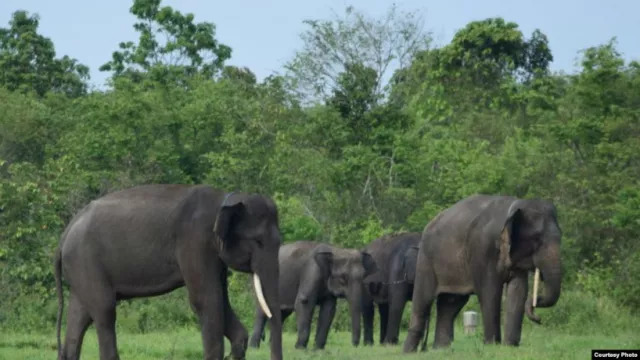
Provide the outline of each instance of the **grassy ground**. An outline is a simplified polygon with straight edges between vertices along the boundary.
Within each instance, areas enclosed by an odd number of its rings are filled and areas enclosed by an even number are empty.
[[[621,334],[613,336],[601,335],[574,335],[539,327],[524,330],[522,345],[518,348],[511,348],[503,346],[486,346],[482,344],[481,331],[472,336],[464,335],[460,329],[456,329],[456,338],[451,348],[406,356],[401,353],[401,345],[392,347],[365,347],[353,348],[350,344],[350,333],[331,332],[325,351],[294,350],[295,334],[285,334],[284,340],[285,360],[320,359],[342,360],[367,358],[376,360],[387,359],[433,359],[445,356],[449,359],[586,359],[590,358],[590,350],[595,348],[634,349],[640,348],[640,337],[635,333]],[[185,329],[170,333],[154,333],[130,335],[125,333],[118,333],[118,340],[120,353],[122,360],[195,359],[202,359],[202,351],[200,335],[195,329]],[[53,335],[39,335],[0,333],[0,360],[47,360],[55,358],[56,341]],[[89,328],[83,348],[83,359],[98,359],[95,329]],[[268,347],[264,342],[259,350],[249,349],[247,353],[247,359],[269,359]],[[430,332],[429,345],[434,334]],[[401,334],[401,341],[405,339],[405,334]],[[226,353],[230,349],[227,342]],[[310,344],[314,343],[311,337]]]
[[[493,359],[589,359],[591,349],[640,349],[640,317],[616,305],[610,300],[574,291],[564,291],[560,302],[552,308],[537,310],[543,321],[543,325],[536,325],[524,319],[521,346],[517,348],[502,346],[483,346],[481,327],[474,335],[465,335],[462,330],[462,315],[456,321],[455,340],[451,348],[410,355],[402,355],[402,344],[387,348],[379,346],[353,348],[350,343],[351,333],[331,331],[325,351],[294,350],[295,333],[284,333],[285,360],[323,359],[330,360],[436,359],[445,357],[452,360]],[[156,303],[137,301],[137,305],[121,306],[117,324],[119,352],[123,360],[202,360],[202,347],[200,335],[194,323],[189,326],[182,327],[176,323],[176,314],[190,310],[184,300],[173,303],[155,299]],[[4,326],[0,327],[0,360],[47,360],[56,358],[56,343],[54,326],[56,306],[27,308],[17,307],[3,311],[0,307],[0,319],[8,314],[15,317],[5,317]],[[95,331],[92,326],[86,334],[83,348],[82,359],[99,359]],[[247,360],[269,359],[269,349],[264,342],[259,350],[248,349]],[[349,320],[347,312],[343,309],[336,317],[334,325],[341,322],[344,330]],[[252,310],[245,314],[244,326],[250,331],[252,326]],[[477,303],[473,298],[464,310],[480,311]],[[433,342],[435,320],[430,322],[429,345]],[[284,325],[290,330],[296,326],[292,317]],[[317,319],[314,319],[309,346],[313,345],[314,332]],[[410,311],[405,308],[404,318],[405,328]],[[400,333],[400,342],[404,341],[407,333]],[[379,327],[376,320],[375,333],[377,339]],[[432,321],[437,315],[432,311]],[[227,343],[226,354],[231,349]],[[482,323],[480,313],[477,322]],[[33,329],[38,331],[29,333]]]

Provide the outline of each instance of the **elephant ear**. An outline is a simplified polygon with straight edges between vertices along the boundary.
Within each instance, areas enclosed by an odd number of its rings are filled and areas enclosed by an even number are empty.
[[[361,252],[362,263],[365,271],[363,278],[366,278],[371,275],[377,272],[379,269],[376,262],[370,254],[366,252]]]
[[[498,270],[504,273],[515,263],[523,258],[531,255],[540,244],[540,235],[544,229],[544,219],[536,210],[529,211],[525,214],[525,205],[521,200],[517,200],[511,204],[508,210],[504,226],[500,237]]]
[[[413,246],[408,248],[404,256],[404,270],[407,279],[407,283],[414,284],[414,280],[416,275],[416,270],[418,253],[419,247],[417,246]]]
[[[214,227],[214,232],[218,240],[219,251],[222,252],[229,238],[229,233],[233,227],[234,224],[245,209],[242,196],[232,193],[228,193],[224,199],[217,216]]]
[[[522,211],[519,206],[517,200],[511,204],[508,210],[506,219],[500,236],[499,249],[499,257],[498,268],[499,272],[503,272],[512,266],[511,255],[512,248],[517,247],[517,236],[514,236],[514,229],[517,231],[520,220],[522,216]]]
[[[314,259],[317,264],[321,270],[324,279],[328,279],[331,274],[331,268],[333,264],[333,253],[330,251],[319,251],[314,254]]]
[[[373,258],[370,254],[366,252],[362,252],[362,260],[365,271],[363,278],[363,285],[370,295],[376,296],[381,292],[383,280],[383,275],[381,270]]]

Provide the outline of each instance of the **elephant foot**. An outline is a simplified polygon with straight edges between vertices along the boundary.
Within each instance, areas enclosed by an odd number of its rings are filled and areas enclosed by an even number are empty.
[[[303,350],[306,349],[306,345],[301,344],[297,343],[295,345],[295,349]]]
[[[246,351],[246,347],[241,344],[235,344],[231,346],[231,350],[230,354],[226,357],[223,359],[228,360],[245,360]]]
[[[398,340],[397,338],[394,338],[390,339],[385,339],[382,344],[384,346],[394,346],[398,345]]]
[[[500,341],[496,341],[495,339],[485,339],[483,343],[485,344],[483,345],[499,345],[500,343]]]
[[[230,354],[223,358],[225,359],[222,360],[246,360],[244,356],[240,357],[237,357],[230,353]]]
[[[433,349],[437,349],[446,348],[450,347],[453,342],[453,337],[448,335],[448,329],[447,331],[443,331],[439,333],[436,330],[436,332],[433,344]]]
[[[225,358],[224,356],[224,360],[246,360],[245,355],[245,350],[241,346],[235,345],[233,346],[232,347],[231,352]]]
[[[502,344],[508,346],[519,347],[520,345],[520,340],[508,339],[504,339],[506,340],[503,340]]]
[[[254,348],[259,348],[261,342],[259,338],[256,340],[256,339],[252,337],[249,342],[248,345],[249,347]]]
[[[451,343],[449,342],[434,342],[433,347],[433,349],[439,349],[446,348],[450,347]]]
[[[404,344],[403,351],[405,353],[409,353],[416,352],[417,350],[418,345],[422,336],[421,332],[413,330],[409,330]]]
[[[363,346],[373,346],[373,341],[366,340],[363,342]]]

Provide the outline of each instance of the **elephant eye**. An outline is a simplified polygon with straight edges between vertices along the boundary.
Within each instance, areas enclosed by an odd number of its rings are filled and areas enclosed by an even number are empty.
[[[346,285],[348,282],[348,276],[346,275],[342,275],[340,278],[340,282],[344,285]]]

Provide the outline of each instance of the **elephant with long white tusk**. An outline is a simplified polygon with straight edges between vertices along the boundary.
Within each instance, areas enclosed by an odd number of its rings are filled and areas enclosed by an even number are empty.
[[[420,340],[429,328],[431,306],[437,300],[437,318],[433,348],[449,346],[453,340],[454,320],[468,300],[471,294],[476,294],[480,304],[484,326],[484,343],[504,343],[515,346],[519,345],[524,314],[534,323],[540,323],[540,319],[534,312],[534,307],[550,307],[555,305],[560,297],[563,274],[560,247],[562,234],[557,219],[556,206],[549,201],[538,199],[520,199],[512,196],[474,195],[460,201],[440,213],[428,223],[423,231],[417,260],[412,301],[412,310],[408,334],[404,344],[404,352],[416,351]],[[505,282],[507,288],[505,334],[502,340],[500,325],[502,295]],[[528,278],[530,271],[534,271],[534,295],[528,298]],[[539,279],[544,282],[542,297],[537,295]]]
[[[229,269],[253,274],[255,291],[262,309],[269,317],[271,328],[271,360],[282,360],[282,326],[278,288],[279,268],[278,257],[281,241],[277,209],[272,199],[258,194],[224,192],[205,185],[146,185],[114,192],[91,202],[76,214],[62,235],[55,263],[55,277],[59,303],[57,326],[59,360],[79,359],[84,334],[91,323],[96,325],[101,360],[115,360],[119,358],[115,334],[116,304],[121,299],[162,295],[183,286],[187,288],[190,304],[200,321],[205,359],[222,359],[224,355],[224,336],[231,341],[231,359],[245,359],[248,332],[233,311],[228,294],[227,279]],[[63,307],[62,276],[70,284],[70,293],[65,341],[61,345],[60,332]]]

